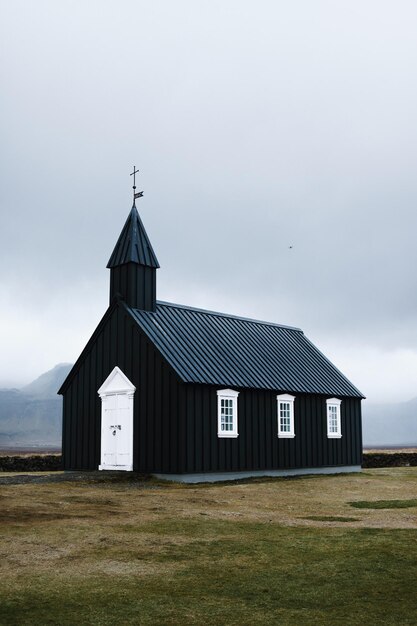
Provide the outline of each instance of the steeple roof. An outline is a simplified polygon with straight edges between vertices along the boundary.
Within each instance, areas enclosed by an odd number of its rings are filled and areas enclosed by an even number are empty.
[[[148,237],[135,205],[134,204],[119,237],[115,247],[106,268],[111,268],[131,262],[154,268],[160,268],[159,264]]]

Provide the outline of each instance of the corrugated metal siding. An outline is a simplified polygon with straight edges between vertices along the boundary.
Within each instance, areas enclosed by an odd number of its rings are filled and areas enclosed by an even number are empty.
[[[334,395],[345,397],[363,397],[361,393],[305,336],[301,330],[292,328],[158,302],[156,312],[152,313],[126,307],[131,315],[184,382],[202,383],[233,387]]]
[[[107,265],[108,269],[130,262],[132,262],[154,268],[160,268],[158,261],[139,215],[135,206],[133,206],[123,228]]]

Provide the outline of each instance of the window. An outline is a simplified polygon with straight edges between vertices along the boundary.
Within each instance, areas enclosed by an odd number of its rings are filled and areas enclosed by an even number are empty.
[[[278,437],[283,438],[294,438],[295,435],[294,430],[294,403],[295,397],[287,394],[282,394],[277,396],[278,410]]]
[[[328,438],[341,438],[341,400],[334,398],[326,400],[327,412],[327,434]]]
[[[239,392],[229,389],[217,391],[218,401],[218,437],[227,437],[234,438],[238,437],[238,411],[237,400]]]

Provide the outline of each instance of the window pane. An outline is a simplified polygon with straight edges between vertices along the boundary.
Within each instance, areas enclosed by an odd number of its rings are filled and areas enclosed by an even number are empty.
[[[335,405],[329,405],[328,408],[328,425],[329,433],[334,434],[338,434],[339,429],[338,426],[338,407]]]
[[[288,418],[281,418],[280,421],[280,428],[281,432],[290,432],[290,422]]]
[[[221,430],[227,432],[233,431],[233,399],[221,399]]]
[[[291,424],[291,404],[288,402],[279,402],[279,429],[281,433],[292,433]]]

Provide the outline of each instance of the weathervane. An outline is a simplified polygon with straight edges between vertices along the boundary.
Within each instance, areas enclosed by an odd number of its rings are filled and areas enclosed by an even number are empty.
[[[134,176],[133,183],[133,204],[135,207],[135,200],[143,196],[143,191],[137,192],[136,194],[136,184],[135,180],[136,174],[137,172],[138,174],[139,170],[136,170],[136,166],[134,166],[133,172],[129,175],[133,176],[132,175]]]

